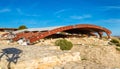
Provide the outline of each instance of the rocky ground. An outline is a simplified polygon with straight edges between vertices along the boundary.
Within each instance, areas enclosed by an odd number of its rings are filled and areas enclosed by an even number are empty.
[[[38,43],[35,45],[25,46],[21,46],[15,43],[7,44],[5,40],[1,40],[0,43],[0,60],[1,58],[0,64],[0,68],[2,69],[6,69],[10,66],[11,69],[120,69],[120,51],[117,51],[115,45],[110,45],[108,44],[109,40],[95,38],[93,37],[85,37],[83,38],[67,38],[67,40],[71,41],[74,45],[72,49],[72,50],[67,51],[63,51],[59,49],[59,46],[54,46],[54,43],[57,39],[42,40]],[[7,53],[4,53],[5,52]]]

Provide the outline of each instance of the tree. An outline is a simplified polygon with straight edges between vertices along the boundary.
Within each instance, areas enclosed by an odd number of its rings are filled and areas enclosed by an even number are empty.
[[[21,25],[21,27],[20,25],[18,29],[21,30],[26,29],[28,28],[24,25]]]

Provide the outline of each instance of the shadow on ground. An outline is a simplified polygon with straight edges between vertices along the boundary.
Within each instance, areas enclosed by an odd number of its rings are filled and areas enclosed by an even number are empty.
[[[6,60],[8,61],[7,68],[10,69],[11,69],[11,63],[13,62],[15,65],[20,57],[21,56],[19,56],[21,52],[22,54],[22,50],[15,48],[5,48],[4,50],[3,48],[0,56],[0,60],[1,62],[1,58],[4,56],[8,58]]]

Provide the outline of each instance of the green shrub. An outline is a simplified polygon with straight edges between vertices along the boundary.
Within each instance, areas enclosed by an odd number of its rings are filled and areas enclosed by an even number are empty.
[[[120,47],[116,47],[116,50],[120,51]]]
[[[21,30],[26,29],[28,28],[24,25],[21,25],[21,27],[20,25],[18,29]]]
[[[109,42],[115,43],[119,43],[119,40],[115,39],[113,39]]]
[[[117,43],[116,46],[120,46],[120,43]]]
[[[112,39],[110,42],[117,46],[120,46],[120,44],[119,39]]]
[[[62,40],[63,39],[58,39],[60,40],[56,40],[55,43],[56,46],[61,46],[59,45]]]
[[[60,49],[63,50],[72,50],[70,49],[74,46],[73,45],[71,42],[64,39],[59,39],[61,40],[57,40],[55,43],[56,46],[60,46]]]

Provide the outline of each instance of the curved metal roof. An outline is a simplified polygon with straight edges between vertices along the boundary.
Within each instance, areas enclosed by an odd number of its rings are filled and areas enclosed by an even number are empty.
[[[14,38],[12,39],[16,41],[17,40],[20,38],[24,37],[25,38],[28,40],[29,40],[30,43],[33,43],[43,38],[47,37],[51,35],[56,34],[59,32],[69,32],[67,33],[72,32],[81,32],[79,33],[83,32],[81,33],[86,32],[84,33],[96,32],[101,36],[102,36],[102,32],[105,32],[107,35],[109,39],[110,37],[110,35],[112,32],[106,28],[94,25],[88,24],[79,24],[77,25],[63,26],[50,27],[40,28],[33,28],[21,30],[13,32],[14,33],[19,36],[17,38],[17,36]],[[37,31],[40,33],[31,33],[33,32],[29,33],[20,33],[25,31]]]
[[[80,24],[78,25],[73,25],[60,27],[55,28],[46,32],[41,33],[40,35],[29,38],[30,43],[32,43],[38,40],[46,37],[50,35],[55,34],[58,32],[66,31],[66,30],[79,29],[86,29],[90,30],[88,29],[97,30],[95,32],[101,31],[99,32],[105,32],[107,35],[109,39],[111,32],[111,31],[106,28],[94,25],[88,24]]]

